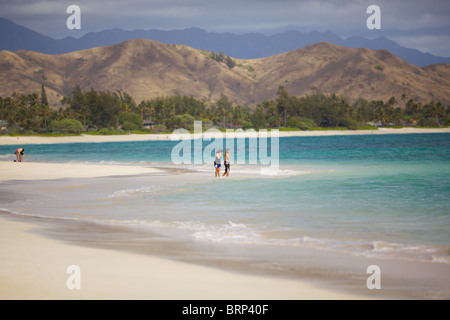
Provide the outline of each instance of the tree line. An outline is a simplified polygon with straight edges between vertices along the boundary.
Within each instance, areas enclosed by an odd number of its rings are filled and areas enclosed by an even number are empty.
[[[450,125],[450,106],[444,107],[440,102],[418,103],[404,95],[398,100],[394,96],[388,101],[377,100],[369,101],[361,98],[351,104],[345,97],[334,94],[316,93],[299,97],[291,96],[284,87],[280,86],[274,99],[264,101],[253,107],[236,105],[226,96],[222,95],[218,101],[213,102],[188,96],[164,96],[142,101],[138,105],[130,95],[119,90],[115,92],[97,91],[93,89],[83,92],[79,86],[74,87],[70,96],[62,98],[59,110],[49,108],[44,86],[42,86],[41,93],[21,94],[14,93],[10,97],[0,98],[0,120],[6,121],[10,132],[41,133],[52,132],[77,133],[92,131],[106,134],[132,131],[161,132],[170,132],[178,128],[193,129],[194,120],[203,120],[203,128],[241,128],[246,129],[277,128],[293,130],[311,130],[317,127],[357,129],[372,122],[385,126],[413,126],[441,127]],[[143,129],[144,121],[151,120],[152,128]]]

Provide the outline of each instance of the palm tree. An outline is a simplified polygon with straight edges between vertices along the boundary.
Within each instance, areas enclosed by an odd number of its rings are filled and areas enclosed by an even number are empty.
[[[218,110],[223,117],[223,120],[222,127],[226,128],[226,119],[232,112],[232,105],[231,101],[229,101],[228,97],[224,95],[222,95],[220,99],[216,103]]]
[[[288,101],[289,97],[288,93],[284,87],[283,86],[279,86],[277,93],[277,102],[278,110],[282,112],[284,117],[284,127],[286,127],[287,121],[287,115]]]

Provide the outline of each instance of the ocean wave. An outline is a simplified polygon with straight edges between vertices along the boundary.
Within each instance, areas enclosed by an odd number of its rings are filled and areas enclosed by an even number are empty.
[[[209,224],[193,221],[177,221],[165,222],[158,220],[152,221],[133,221],[132,224],[137,224],[148,227],[152,229],[175,229],[189,231],[189,237],[197,241],[201,241],[217,243],[249,244],[279,246],[300,247],[318,249],[346,253],[374,258],[396,258],[410,260],[416,260],[449,264],[450,262],[449,248],[445,247],[426,245],[415,245],[376,240],[373,241],[357,239],[345,239],[321,238],[306,236],[285,239],[265,237],[257,228],[247,224],[230,221],[226,223],[216,224]]]
[[[449,248],[442,246],[404,244],[393,242],[377,240],[372,241],[357,239],[319,238],[317,237],[305,236],[283,239],[263,236],[263,233],[257,228],[248,224],[229,221],[226,223],[217,223],[211,224],[195,221],[174,221],[148,220],[132,219],[134,220],[115,220],[103,221],[103,223],[148,228],[152,231],[175,237],[177,233],[172,231],[183,231],[183,236],[196,241],[213,243],[279,246],[300,247],[339,252],[372,258],[376,258],[414,260],[438,263],[450,264]]]
[[[240,223],[235,223],[230,221],[226,224],[216,225],[210,226],[207,228],[202,228],[203,230],[197,231],[192,234],[193,239],[213,242],[228,242],[251,243],[256,243],[261,242],[261,237],[256,231],[244,224]]]
[[[115,219],[98,219],[94,217],[53,217],[42,215],[26,214],[5,208],[0,208],[0,211],[15,215],[62,220],[81,221],[109,225],[144,228],[156,233],[172,237],[184,237],[181,239],[190,239],[195,241],[226,244],[235,244],[281,246],[309,248],[344,253],[372,258],[412,260],[443,264],[450,264],[450,248],[446,246],[401,243],[379,240],[323,238],[307,236],[288,238],[265,237],[262,228],[243,223],[231,221],[224,223],[207,223],[196,221],[165,221],[157,219],[131,219],[127,220]],[[127,197],[131,195],[151,193],[155,190],[155,186],[142,187],[144,188],[122,190],[110,196],[113,197]]]
[[[41,214],[34,214],[26,213],[11,209],[7,208],[0,208],[0,212],[3,212],[10,215],[23,217],[32,218],[44,219],[62,221],[87,221],[89,220],[84,218],[70,217],[58,217]]]
[[[260,166],[256,166],[248,165],[250,166],[240,165],[233,165],[232,164],[230,174],[247,175],[263,176],[272,177],[282,177],[295,176],[307,174],[311,173],[310,171],[306,171],[287,168],[270,167]],[[186,169],[199,172],[214,172],[214,169],[212,165],[187,165]]]
[[[375,253],[393,253],[420,254],[424,254],[431,255],[439,252],[446,249],[437,246],[417,245],[404,244],[393,242],[389,242],[377,240],[378,241],[373,241],[369,242],[369,248],[368,252]]]
[[[432,258],[432,262],[437,263],[450,264],[450,256],[446,255],[448,256],[437,256],[433,255]]]
[[[130,219],[132,220],[104,220],[100,223],[126,226],[147,228],[154,232],[165,234],[170,230],[176,230],[185,231],[189,238],[197,241],[201,241],[219,243],[251,243],[255,244],[264,242],[256,230],[244,224],[228,221],[228,223],[218,224],[207,224],[195,221],[162,221],[158,219],[152,220]],[[173,232],[168,232],[173,236]]]
[[[228,223],[210,225],[194,221],[172,221],[150,220],[144,220],[135,219],[131,220],[115,221],[110,220],[109,223],[132,226],[139,226],[149,228],[153,231],[160,229],[176,229],[185,231],[189,231],[190,238],[195,240],[219,243],[219,242],[234,243],[261,243],[261,236],[253,229],[245,224],[228,221]]]
[[[150,195],[154,194],[154,193],[167,188],[159,185],[152,185],[148,186],[145,186],[140,188],[130,189],[125,189],[117,191],[111,194],[106,197],[107,199],[116,198],[126,198],[136,196],[141,196]]]
[[[309,174],[312,173],[308,171],[304,171],[285,169],[274,168],[268,167],[269,168],[264,167],[261,167],[259,171],[260,175],[267,176],[295,176],[300,175]]]
[[[449,248],[444,246],[434,245],[427,245],[417,244],[413,245],[404,243],[391,242],[387,241],[376,240],[374,241],[360,241],[360,245],[353,250],[353,254],[364,256],[371,258],[377,257],[380,258],[392,258],[392,257],[401,259],[426,261],[436,263],[440,263],[449,264],[450,262]]]

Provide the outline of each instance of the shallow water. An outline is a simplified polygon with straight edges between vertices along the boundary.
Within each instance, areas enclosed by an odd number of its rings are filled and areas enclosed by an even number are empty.
[[[409,135],[386,135],[279,138],[280,168],[259,165],[233,164],[230,178],[214,178],[212,164],[173,165],[169,154],[177,142],[168,141],[86,144],[42,145],[26,146],[28,161],[37,161],[133,164],[194,170],[190,173],[134,177],[67,180],[3,184],[3,190],[23,195],[21,199],[1,204],[1,208],[17,215],[56,218],[60,220],[92,222],[100,225],[148,231],[165,239],[189,243],[204,249],[202,257],[211,255],[210,246],[232,245],[234,253],[242,248],[241,259],[250,248],[266,248],[257,259],[265,260],[257,265],[271,269],[287,265],[294,269],[288,258],[295,255],[296,250],[315,249],[354,257],[423,263],[447,266],[450,262],[450,213],[449,206],[450,184],[450,134],[413,134]],[[0,150],[3,160],[9,160],[8,147],[2,146]],[[247,160],[253,151],[247,146]]]

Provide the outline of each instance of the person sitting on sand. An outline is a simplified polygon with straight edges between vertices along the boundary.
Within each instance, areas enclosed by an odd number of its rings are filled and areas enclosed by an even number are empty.
[[[25,150],[24,148],[18,148],[15,152],[16,158],[18,162],[23,162],[23,157]]]
[[[229,176],[230,168],[230,150],[228,147],[224,156],[224,163],[225,171],[223,175],[223,176],[227,175],[227,177]]]
[[[215,177],[220,177],[221,158],[222,154],[222,150],[218,150],[220,151],[217,151],[216,156],[214,163],[215,169]]]

